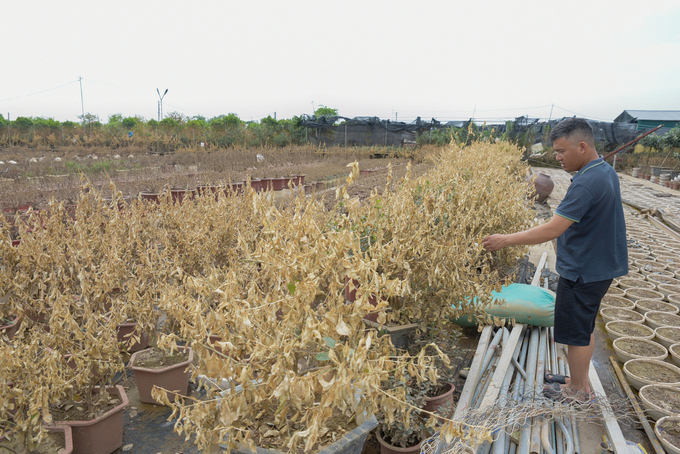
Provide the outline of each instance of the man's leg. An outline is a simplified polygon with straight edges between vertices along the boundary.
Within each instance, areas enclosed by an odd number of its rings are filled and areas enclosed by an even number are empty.
[[[568,346],[568,362],[570,370],[570,378],[566,379],[567,384],[563,386],[570,388],[572,392],[578,393],[582,392],[586,395],[590,394],[591,390],[588,379],[590,362],[594,351],[594,334],[591,334],[589,346]]]

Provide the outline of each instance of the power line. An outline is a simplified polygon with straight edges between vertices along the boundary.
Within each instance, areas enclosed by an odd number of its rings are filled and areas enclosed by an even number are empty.
[[[0,103],[1,102],[12,100],[19,99],[32,96],[61,88],[68,85],[78,82],[80,80],[75,80],[65,84],[55,87],[41,91],[25,95],[4,99],[0,99]]]
[[[612,120],[607,119],[603,119],[589,116],[580,114],[563,108],[557,105],[554,106],[566,112],[571,113],[580,117],[590,119],[601,121],[609,122]]]

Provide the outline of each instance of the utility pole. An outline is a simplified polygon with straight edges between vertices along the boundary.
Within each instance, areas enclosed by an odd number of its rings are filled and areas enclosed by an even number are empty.
[[[548,124],[550,123],[552,116],[554,105],[553,103],[551,106],[550,116],[549,117]]]
[[[79,76],[80,89],[81,93],[81,108],[82,112],[83,130],[83,135],[85,135],[85,123],[84,106],[83,97],[82,82],[82,78],[83,77]]]
[[[157,87],[157,92],[160,99],[159,108],[159,117],[158,121],[161,121],[163,112],[162,105],[163,99],[166,94],[167,94],[168,90],[167,88],[163,94],[164,95],[161,95],[159,90]]]
[[[8,111],[8,121],[7,125],[8,131],[8,135],[9,145],[12,146],[11,136],[10,121],[10,114]]]

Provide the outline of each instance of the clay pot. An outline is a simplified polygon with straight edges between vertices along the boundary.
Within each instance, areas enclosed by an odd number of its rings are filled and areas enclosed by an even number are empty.
[[[135,366],[135,361],[142,357],[148,350],[144,350],[134,353],[130,360],[130,365],[133,370],[139,393],[140,400],[145,403],[149,403],[158,405],[162,405],[151,397],[151,392],[154,385],[169,390],[175,390],[179,393],[174,393],[168,392],[168,398],[171,402],[175,400],[177,394],[182,395],[187,395],[190,372],[187,369],[193,359],[193,352],[191,348],[185,346],[185,350],[190,354],[187,360],[176,364],[156,369]]]
[[[538,173],[534,182],[535,190],[537,195],[536,202],[542,202],[546,200],[550,195],[554,187],[554,183],[548,175],[542,173]]]
[[[0,328],[0,337],[6,335],[10,341],[12,340],[21,323],[20,319],[15,318],[14,320],[5,322],[4,320],[0,323],[4,323]]]
[[[121,403],[99,417],[92,420],[84,421],[54,421],[55,425],[66,425],[71,427],[73,440],[73,454],[109,454],[120,448],[123,444],[123,431],[124,409],[128,404],[128,399],[122,386],[118,385],[107,389],[107,392],[114,395],[120,399]]]
[[[447,384],[448,390],[442,394],[438,396],[431,398],[425,398],[425,403],[424,410],[432,412],[436,412],[439,408],[448,405],[450,408],[452,413],[454,409],[453,402],[453,393],[456,387],[452,384]]]
[[[137,323],[125,323],[117,326],[117,342],[129,345],[131,337],[137,335],[136,331]],[[135,341],[131,343],[127,349],[128,352],[133,353],[147,348],[149,344],[149,338],[145,333],[141,333],[139,342]]]
[[[376,437],[381,447],[381,454],[405,454],[411,453],[415,454],[420,453],[420,450],[422,442],[414,446],[405,448],[397,447],[391,445],[384,441],[381,436],[379,428],[376,432]]]
[[[262,183],[260,179],[251,179],[251,180],[250,184],[252,189],[256,192],[260,192],[261,191]]]
[[[155,193],[144,192],[140,192],[140,195],[143,200],[146,200],[152,202],[159,203],[159,194]]]
[[[193,191],[189,189],[171,189],[171,195],[173,202],[175,202],[179,204],[181,204],[185,198],[190,199],[193,195]]]
[[[273,183],[271,178],[262,178],[261,181],[261,191],[267,191],[272,190],[273,186]]]
[[[286,184],[288,180],[287,178],[273,178],[272,181],[273,190],[276,191],[280,191],[284,189]]]
[[[345,275],[345,299],[349,302],[354,302],[356,299],[356,293],[359,283],[357,280],[352,280],[352,283],[349,282],[350,278]]]
[[[315,183],[316,187],[316,190],[319,191],[324,190],[325,186],[325,183],[321,181]]]
[[[64,437],[64,448],[59,450],[58,454],[73,454],[73,439],[72,430],[70,426],[66,425],[43,425],[43,428],[50,432],[62,432]]]

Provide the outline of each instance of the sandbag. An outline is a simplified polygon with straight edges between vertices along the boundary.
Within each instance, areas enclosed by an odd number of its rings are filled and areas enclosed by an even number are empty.
[[[490,315],[503,319],[508,322],[513,320],[518,323],[544,327],[552,327],[554,323],[555,293],[549,290],[540,287],[519,283],[514,283],[502,288],[500,292],[492,291],[494,302],[486,311]],[[479,325],[472,315],[464,315],[452,321],[457,324],[464,327],[473,327]],[[505,300],[504,304],[496,305],[496,300]],[[473,304],[477,302],[475,297]]]

